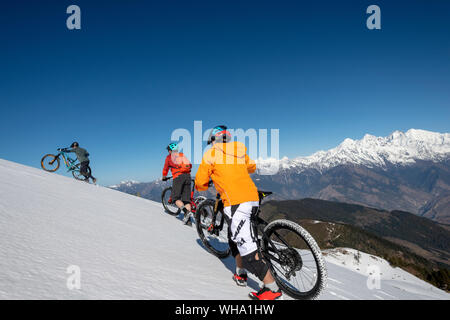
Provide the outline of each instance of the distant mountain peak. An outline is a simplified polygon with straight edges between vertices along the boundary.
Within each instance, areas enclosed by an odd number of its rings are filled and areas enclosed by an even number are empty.
[[[354,140],[350,138],[346,138],[343,142],[336,147],[325,151],[318,151],[310,156],[291,159],[285,157],[280,160],[270,159],[260,159],[257,161],[259,170],[261,174],[269,174],[277,165],[279,169],[285,169],[294,168],[300,171],[311,169],[315,169],[321,172],[339,165],[361,165],[369,167],[385,167],[389,164],[398,165],[406,165],[415,163],[418,160],[423,160],[437,162],[445,160],[450,157],[450,133],[440,133],[417,129],[410,129],[406,132],[396,130],[386,137],[379,137],[369,134],[365,134],[363,138],[359,140]]]
[[[124,186],[130,187],[135,184],[139,184],[140,182],[133,180],[124,180],[126,181],[121,181],[119,184],[110,186],[108,187],[112,189],[117,189]]]

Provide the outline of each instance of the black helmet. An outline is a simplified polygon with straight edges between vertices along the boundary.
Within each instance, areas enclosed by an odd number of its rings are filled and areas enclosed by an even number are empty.
[[[72,148],[77,147],[79,147],[79,143],[77,142],[73,142],[70,147]]]
[[[206,144],[210,144],[215,141],[220,142],[229,142],[231,139],[231,135],[228,130],[227,132],[227,127],[224,125],[218,125],[213,128],[210,133]]]

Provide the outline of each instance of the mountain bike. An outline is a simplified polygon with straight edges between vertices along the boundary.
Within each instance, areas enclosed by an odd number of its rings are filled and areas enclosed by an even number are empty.
[[[175,216],[179,214],[181,209],[178,208],[175,203],[172,199],[172,187],[168,187],[163,190],[161,198],[163,206],[166,212],[170,214]],[[198,196],[194,197],[195,183],[195,179],[191,179],[191,186],[192,184],[191,193],[191,213],[195,214],[199,205],[207,198],[203,196]],[[168,177],[168,180],[173,178],[172,177]]]
[[[73,177],[78,180],[85,180],[85,176],[81,174],[80,169],[80,163],[77,163],[77,159],[72,159],[65,154],[68,153],[67,149],[62,149],[60,148],[56,150],[59,152],[57,155],[49,154],[45,155],[41,160],[41,166],[43,170],[50,172],[54,172],[58,170],[60,166],[60,158],[62,158],[67,168],[67,172],[72,172]],[[90,176],[91,169],[88,165],[87,172]]]
[[[251,216],[253,232],[257,237],[258,253],[268,264],[272,274],[281,290],[291,297],[304,300],[317,298],[326,286],[327,272],[319,246],[310,234],[298,224],[291,221],[282,219],[273,221],[269,223],[263,220],[260,216],[261,211],[260,207]],[[229,256],[230,252],[228,241],[229,218],[223,213],[224,205],[218,193],[215,200],[209,199],[202,202],[198,208],[196,216],[196,226],[199,237],[207,250],[219,258],[225,258]],[[273,192],[258,191],[260,205],[263,199]]]

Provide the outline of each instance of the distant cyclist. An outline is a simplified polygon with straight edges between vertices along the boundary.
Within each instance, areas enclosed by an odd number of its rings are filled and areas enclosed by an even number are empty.
[[[251,216],[259,207],[259,196],[256,187],[249,174],[256,170],[256,164],[246,153],[247,149],[243,143],[231,140],[231,135],[225,126],[221,125],[212,129],[208,139],[208,144],[212,144],[212,148],[206,151],[196,174],[195,186],[198,191],[206,191],[211,178],[224,204],[224,212],[229,220],[229,243],[232,254],[236,261],[236,271],[233,278],[238,285],[247,286],[247,270],[256,275],[264,284],[259,292],[250,292],[250,298],[260,300],[274,300],[283,296],[271,273],[268,266],[258,255],[256,239],[252,233]]]
[[[168,180],[167,175],[170,168],[173,180],[172,191],[172,201],[175,201],[175,205],[182,210],[184,214],[183,221],[184,224],[191,224],[191,218],[192,215],[191,210],[191,177],[190,173],[192,168],[192,165],[183,153],[179,152],[177,143],[172,143],[167,146],[168,154],[166,158],[162,174],[163,175],[162,180],[164,181]]]
[[[70,147],[71,149],[67,148],[63,150],[66,152],[71,152],[76,154],[77,158],[80,163],[80,173],[85,177],[84,181],[89,183],[89,178],[91,178],[94,184],[98,180],[92,176],[91,173],[91,169],[89,165],[90,163],[89,158],[89,154],[86,149],[79,147],[79,143],[77,142],[73,142]]]

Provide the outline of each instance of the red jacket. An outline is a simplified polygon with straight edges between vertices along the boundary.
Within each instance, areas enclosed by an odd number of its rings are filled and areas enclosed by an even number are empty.
[[[189,161],[184,155],[183,153],[178,153],[172,152],[172,154],[170,154],[166,157],[164,166],[162,174],[163,174],[163,177],[167,176],[170,168],[172,175],[173,179],[174,179],[180,175],[186,173],[190,173],[191,171],[192,165]]]

